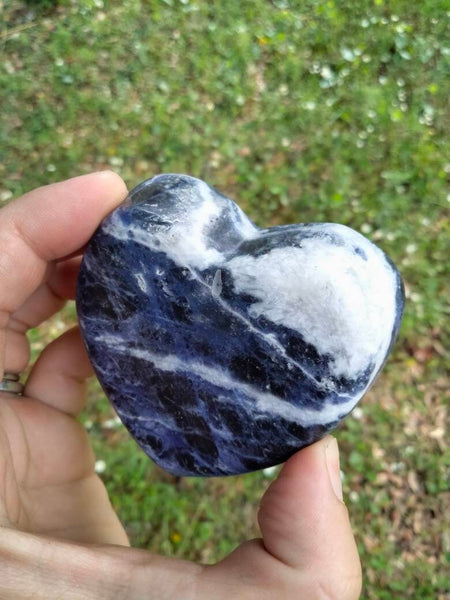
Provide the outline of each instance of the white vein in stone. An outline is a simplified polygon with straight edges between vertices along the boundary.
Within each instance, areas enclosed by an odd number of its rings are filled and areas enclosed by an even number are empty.
[[[217,367],[212,367],[193,360],[184,360],[173,354],[162,355],[141,349],[130,348],[125,344],[118,343],[114,335],[99,335],[94,339],[95,343],[107,345],[109,354],[114,353],[124,354],[150,362],[159,370],[164,371],[191,374],[215,386],[232,391],[239,392],[255,401],[255,410],[279,417],[306,427],[320,424],[325,425],[338,420],[343,415],[348,413],[355,405],[360,396],[350,398],[346,401],[339,404],[334,404],[327,402],[319,409],[296,407],[270,393],[261,391],[249,384],[236,380],[225,371]]]
[[[224,299],[217,295],[215,297],[212,287],[199,277],[195,270],[190,269],[191,278],[194,279],[203,286],[208,288],[217,301],[226,311],[245,324],[245,325],[251,332],[260,337],[273,348],[274,348],[291,364],[298,368],[306,377],[312,381],[321,389],[330,391],[334,391],[335,387],[331,379],[328,378],[320,380],[316,379],[304,366],[287,355],[285,348],[275,335],[271,333],[267,334],[256,327],[240,313],[234,310]],[[146,231],[137,226],[125,227],[121,221],[117,214],[113,213],[109,224],[104,227],[104,233],[120,241],[125,242],[133,241],[156,252],[161,251],[155,240],[161,238],[155,235],[150,236]],[[181,266],[192,266],[180,252],[175,252],[165,247],[164,253]],[[214,263],[218,266],[221,264],[227,265],[225,256],[216,251],[221,258]]]
[[[329,367],[332,375],[354,379],[370,364],[374,364],[373,377],[381,365],[389,347],[390,339],[385,332],[393,330],[396,310],[395,304],[396,280],[391,267],[380,250],[360,235],[344,226],[327,224],[327,231],[337,234],[344,245],[332,245],[326,237],[318,236],[301,240],[301,247],[276,248],[260,256],[236,256],[227,262],[227,268],[231,271],[235,290],[239,293],[248,293],[259,300],[248,307],[248,314],[254,318],[263,316],[274,323],[298,332],[306,342],[314,346],[320,354],[332,356]],[[354,246],[362,249],[368,258],[366,262],[354,253]]]
[[[110,221],[104,228],[104,232],[123,242],[133,241],[153,251],[162,251],[178,265],[191,267],[191,276],[208,288],[220,306],[242,322],[254,333],[262,338],[322,389],[335,390],[332,378],[318,380],[307,371],[304,366],[290,358],[274,334],[265,334],[220,297],[222,274],[220,267],[229,269],[232,274],[235,292],[251,294],[259,300],[248,308],[249,318],[263,316],[275,324],[287,327],[299,333],[306,342],[314,346],[320,354],[332,356],[329,366],[331,376],[356,379],[369,364],[373,365],[372,380],[379,370],[389,347],[390,339],[385,333],[394,327],[396,306],[392,300],[395,296],[396,280],[391,267],[380,250],[361,235],[347,227],[335,224],[323,224],[322,231],[336,236],[342,245],[333,244],[325,234],[301,240],[301,247],[275,248],[260,256],[239,255],[227,260],[225,255],[214,248],[208,247],[204,235],[205,229],[220,217],[223,209],[215,199],[207,185],[199,181],[197,190],[203,201],[189,213],[189,219],[176,219],[172,227],[150,234],[137,223],[125,227],[121,221],[119,212],[112,215]],[[236,228],[246,241],[258,235],[258,231],[244,215],[242,221],[235,221]],[[217,268],[212,285],[199,278],[194,269],[205,269],[213,265]],[[353,252],[356,246],[366,253],[367,261],[363,260]]]
[[[209,186],[200,180],[196,180],[195,196],[201,196],[201,202],[190,209],[188,219],[184,212],[180,212],[180,216],[173,215],[174,222],[171,226],[150,234],[137,223],[133,223],[126,228],[121,221],[119,212],[111,214],[109,222],[104,225],[103,232],[109,234],[122,241],[132,240],[157,252],[161,247],[169,258],[178,264],[203,270],[213,265],[219,265],[225,260],[225,256],[217,249],[209,247],[204,232],[220,218],[224,210],[224,206],[217,202]],[[258,235],[258,230],[236,205],[236,214],[241,216],[240,222],[231,211],[228,217],[234,220],[236,231],[240,232],[242,239],[250,239]],[[141,210],[145,211],[145,206],[141,206]]]

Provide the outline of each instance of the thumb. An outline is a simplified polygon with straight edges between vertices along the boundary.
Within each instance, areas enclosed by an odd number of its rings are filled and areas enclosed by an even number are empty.
[[[342,500],[338,447],[335,439],[330,436],[298,452],[286,462],[277,480],[272,483],[262,499],[258,517],[263,539],[246,542],[220,562],[203,571],[202,581],[209,594],[204,597],[218,599],[236,597],[255,600],[300,598],[338,600],[358,600],[361,589],[361,567],[346,508]],[[220,589],[227,590],[226,595],[220,595]]]
[[[262,499],[258,517],[265,549],[281,562],[318,579],[317,584],[329,590],[329,598],[358,598],[361,584],[361,571],[359,558],[348,515],[342,496],[338,446],[335,438],[328,436],[322,440],[302,450],[290,458],[284,466],[277,480],[273,482]]]

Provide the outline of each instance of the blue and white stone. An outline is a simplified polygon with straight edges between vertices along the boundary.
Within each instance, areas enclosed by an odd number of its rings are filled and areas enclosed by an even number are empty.
[[[135,188],[121,206],[105,219],[88,245],[80,271],[77,294],[78,315],[87,350],[103,388],[128,429],[147,454],[173,475],[230,475],[259,469],[283,462],[297,450],[325,436],[352,410],[379,373],[398,331],[404,304],[402,283],[396,268],[383,252],[363,236],[343,225],[324,223],[289,225],[259,230],[232,201],[198,179],[174,174],[156,176]]]

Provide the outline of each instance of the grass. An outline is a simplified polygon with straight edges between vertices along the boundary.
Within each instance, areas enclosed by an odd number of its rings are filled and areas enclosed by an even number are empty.
[[[450,165],[448,95],[450,51],[449,10],[447,0],[396,1],[245,1],[168,0],[112,2],[102,0],[27,2],[11,0],[0,9],[0,103],[3,111],[0,120],[0,199],[4,202],[35,186],[97,169],[112,168],[120,172],[130,187],[157,172],[184,172],[199,176],[235,198],[259,225],[304,221],[337,221],[357,229],[379,244],[399,266],[406,284],[407,306],[400,339],[383,375],[356,412],[336,433],[342,450],[344,488],[361,554],[365,577],[364,599],[413,598],[424,600],[448,598],[450,538],[443,524],[450,508],[449,476],[450,456],[445,434],[448,416],[448,363],[444,352],[449,346]],[[89,430],[110,495],[135,544],[173,555],[211,562],[225,555],[242,540],[257,534],[255,512],[259,497],[274,475],[259,473],[223,480],[175,480],[152,465],[118,424],[103,394],[95,385],[83,419]],[[63,314],[29,336],[35,353],[76,318],[71,305]]]

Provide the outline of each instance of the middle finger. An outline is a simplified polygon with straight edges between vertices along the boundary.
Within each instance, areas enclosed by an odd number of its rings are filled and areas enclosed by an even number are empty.
[[[21,306],[11,315],[6,333],[5,372],[20,372],[27,367],[29,359],[29,345],[26,335],[27,330],[36,327],[62,309],[67,299],[74,299],[77,274],[81,260],[80,256],[56,263],[49,263],[44,281]]]

